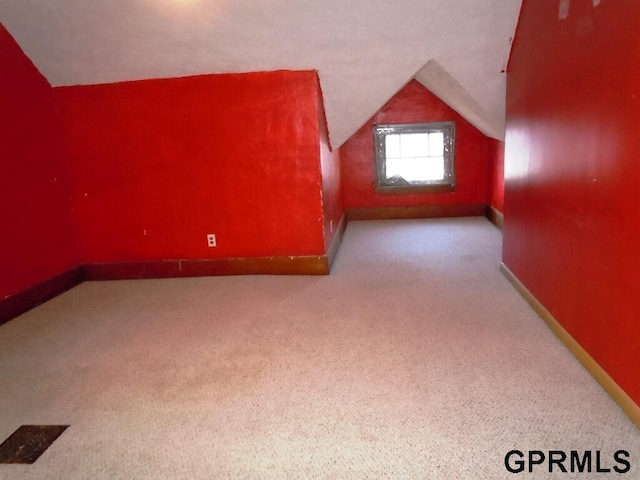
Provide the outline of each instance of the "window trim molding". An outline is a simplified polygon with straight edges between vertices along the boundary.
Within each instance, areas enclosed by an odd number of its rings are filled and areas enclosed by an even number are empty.
[[[454,192],[456,184],[455,178],[455,139],[456,121],[451,121],[439,122],[406,123],[400,124],[373,124],[375,176],[374,186],[376,193],[385,194],[402,194],[421,193]],[[417,182],[399,184],[386,181],[386,163],[385,140],[387,134],[433,133],[445,131],[444,159],[445,165],[445,176],[444,180]]]

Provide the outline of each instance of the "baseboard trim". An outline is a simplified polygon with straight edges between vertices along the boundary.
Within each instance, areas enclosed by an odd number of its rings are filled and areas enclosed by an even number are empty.
[[[293,256],[242,258],[230,258],[190,260],[173,260],[134,262],[100,263],[82,265],[0,300],[0,325],[5,323],[86,281],[197,277],[206,276],[250,275],[328,275],[346,227],[345,217],[340,221],[338,233],[331,244],[331,251],[327,255],[311,256]]]
[[[24,313],[65,292],[83,282],[85,278],[82,267],[76,267],[30,287],[22,291],[0,300],[0,325],[1,325]]]
[[[590,355],[564,328],[553,316],[521,282],[505,264],[501,263],[501,271],[534,310],[545,322],[552,331],[584,366],[595,379],[620,407],[636,426],[640,429],[640,407],[629,396]]]
[[[436,218],[474,216],[482,216],[486,215],[486,204],[482,203],[479,204],[439,205],[416,206],[404,207],[382,207],[360,208],[350,208],[346,210],[346,216],[347,220],[372,220],[395,219]]]
[[[341,219],[338,224],[337,230],[327,252],[328,265],[329,271],[333,265],[339,249],[341,243],[345,233],[347,224],[346,215],[343,215]]]
[[[504,222],[504,217],[503,213],[498,210],[490,205],[486,205],[486,216],[498,229],[502,231]]]
[[[329,258],[325,255],[319,256],[297,256],[275,257],[201,259],[191,260],[170,260],[135,262],[97,263],[84,265],[86,279],[91,281],[137,279],[172,278],[197,277],[202,276],[253,275],[325,275],[329,273]]]

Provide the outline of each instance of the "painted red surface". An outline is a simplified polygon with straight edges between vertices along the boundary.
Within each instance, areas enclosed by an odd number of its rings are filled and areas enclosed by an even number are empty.
[[[0,176],[0,203],[2,207],[2,233],[0,237],[0,299],[49,279],[74,267],[76,262],[69,196],[69,176],[62,154],[50,85],[25,55],[4,27],[0,25],[0,161],[2,172]]]
[[[320,151],[320,159],[322,175],[322,201],[324,217],[324,225],[325,249],[328,250],[336,234],[338,234],[338,227],[344,215],[344,208],[342,204],[342,190],[340,164],[340,149],[332,150],[328,136],[328,131],[324,109],[324,102],[320,91],[318,99],[319,125]]]
[[[490,205],[499,211],[504,213],[504,150],[505,146],[504,142],[490,138],[489,150],[490,166]]]
[[[443,102],[413,79],[402,89],[341,147],[343,192],[344,208],[438,205],[488,203],[489,189],[488,169],[489,165],[489,139]],[[435,122],[441,121],[456,121],[456,190],[451,193],[405,194],[399,195],[377,194],[374,189],[375,168],[372,126],[376,124]]]
[[[503,261],[548,310],[633,399],[640,405],[640,257],[638,243],[640,236],[640,203],[638,196],[640,181],[640,41],[640,1],[603,1],[596,8],[590,0],[571,0],[568,18],[559,21],[557,0],[525,0],[508,70],[507,127],[505,162],[505,218],[503,252]]]
[[[79,232],[82,263],[295,255],[322,255],[325,251],[323,231],[322,188],[319,154],[318,80],[315,72],[281,72],[213,75],[100,85],[54,88],[65,134],[65,152],[71,165],[74,209]],[[216,233],[218,247],[207,247],[207,233]]]

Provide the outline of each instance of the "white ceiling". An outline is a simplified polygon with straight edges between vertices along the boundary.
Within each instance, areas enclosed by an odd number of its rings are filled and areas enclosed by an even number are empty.
[[[139,79],[173,77],[212,73],[262,71],[281,69],[315,69],[319,72],[332,144],[339,147],[412,78],[417,79],[489,136],[502,139],[504,130],[505,80],[504,68],[509,54],[522,0],[103,0],[0,0],[0,21],[53,86],[105,83]]]

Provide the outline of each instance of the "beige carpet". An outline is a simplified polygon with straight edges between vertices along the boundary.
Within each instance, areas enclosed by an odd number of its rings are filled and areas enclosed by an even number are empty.
[[[483,218],[350,222],[330,277],[255,276],[85,283],[0,328],[0,441],[22,424],[69,424],[62,436],[32,465],[0,465],[0,479],[259,479],[354,478],[433,479],[596,478],[587,474],[548,474],[548,465],[535,467],[534,474],[513,475],[505,470],[504,457],[509,450],[601,451],[603,467],[613,467],[613,454],[620,449],[630,452],[631,471],[625,475],[606,474],[597,478],[640,478],[640,432],[538,318],[499,271],[501,233]]]

